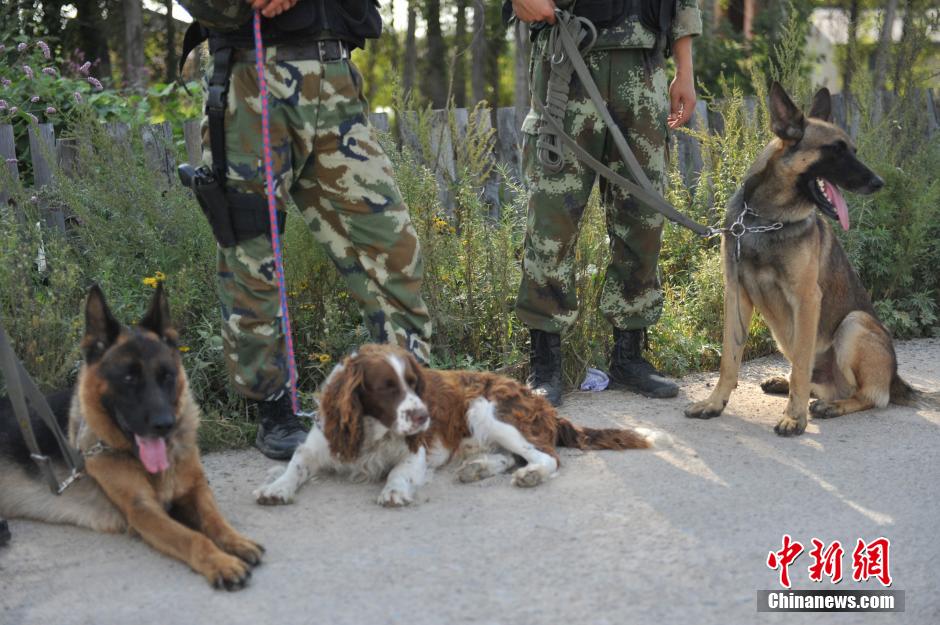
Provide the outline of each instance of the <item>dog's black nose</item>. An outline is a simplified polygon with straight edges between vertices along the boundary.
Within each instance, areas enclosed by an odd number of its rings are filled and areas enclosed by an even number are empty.
[[[881,177],[876,175],[869,183],[869,186],[872,192],[877,191],[884,187],[885,182]]]
[[[162,413],[150,419],[150,428],[153,434],[159,437],[166,436],[171,431],[175,424],[175,416],[171,413]]]

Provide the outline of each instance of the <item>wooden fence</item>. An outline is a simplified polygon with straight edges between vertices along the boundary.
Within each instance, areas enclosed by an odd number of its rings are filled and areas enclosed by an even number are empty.
[[[452,182],[457,178],[458,151],[464,146],[473,113],[465,109],[450,111],[434,111],[424,117],[427,136],[422,139],[419,134],[417,113],[405,114],[395,130],[391,127],[389,116],[381,112],[370,115],[371,123],[382,132],[395,132],[397,145],[410,147],[437,176],[442,205],[453,208]],[[482,195],[487,203],[497,208],[506,196],[506,186],[500,175],[510,176],[521,185],[522,177],[520,155],[521,136],[514,107],[478,112],[473,125],[477,132],[492,129],[489,158],[502,166],[483,184]],[[28,132],[34,187],[39,189],[53,182],[57,176],[74,176],[77,172],[78,146],[70,139],[56,139],[52,124],[33,124]],[[177,155],[171,124],[166,122],[140,128],[145,156],[150,167],[170,185],[179,184],[176,173]],[[703,165],[702,149],[697,140],[687,133],[675,133],[674,156],[684,181],[690,188],[696,184]],[[0,125],[0,157],[5,161],[8,175],[1,178],[7,182],[0,189],[0,205],[8,205],[11,193],[6,184],[20,185],[20,172],[12,125]],[[186,160],[196,167],[201,161],[200,121],[192,120],[182,124]],[[723,132],[721,117],[707,110],[704,102],[699,102],[690,124],[694,128],[716,133]],[[927,132],[933,136],[940,128],[937,94],[930,90],[915,93],[927,113]],[[833,97],[833,119],[854,137],[858,131],[858,116],[847,113],[845,100],[838,94]],[[47,205],[43,210],[45,225],[64,231],[66,220],[61,208]],[[131,127],[122,123],[110,123],[105,129],[116,142],[127,143]],[[745,98],[745,114],[753,115],[756,105],[754,98]],[[894,94],[885,93],[882,110],[890,110]],[[16,212],[18,219],[23,220],[22,212]]]

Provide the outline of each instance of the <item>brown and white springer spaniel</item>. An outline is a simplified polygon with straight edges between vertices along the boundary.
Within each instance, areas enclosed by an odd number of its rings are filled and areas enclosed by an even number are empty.
[[[390,507],[411,504],[417,488],[428,481],[433,470],[447,463],[458,452],[467,458],[457,472],[461,482],[477,481],[514,468],[518,456],[527,463],[513,473],[512,484],[522,487],[537,486],[560,467],[555,445],[585,449],[621,449],[646,448],[668,442],[668,435],[643,429],[584,429],[557,415],[550,403],[513,379],[486,372],[429,370],[422,368],[411,354],[395,346],[368,344],[336,366],[324,384],[320,404],[321,427],[312,428],[304,444],[298,447],[283,475],[253,492],[258,503],[267,505],[291,503],[297,490],[316,473],[329,470],[348,474],[360,480],[388,479],[377,502]]]

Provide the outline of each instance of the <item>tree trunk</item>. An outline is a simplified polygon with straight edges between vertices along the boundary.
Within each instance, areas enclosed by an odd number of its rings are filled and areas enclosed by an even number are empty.
[[[76,20],[78,28],[78,49],[82,51],[85,59],[97,65],[93,73],[96,77],[107,80],[112,79],[112,70],[107,36],[102,26],[102,10],[99,0],[77,0],[75,4],[76,10]]]
[[[417,63],[416,30],[417,12],[414,5],[417,0],[409,0],[408,4],[407,21],[407,26],[404,57],[403,88],[406,95],[410,95],[414,89]]]
[[[400,70],[402,61],[400,47],[400,42],[394,21],[395,9],[395,0],[389,1],[389,19],[385,21],[384,28],[384,33],[387,35],[390,65],[394,75],[400,75]]]
[[[422,76],[422,90],[425,96],[431,103],[433,108],[438,109],[446,107],[448,94],[447,69],[446,63],[447,53],[441,26],[441,0],[425,0],[424,7],[424,14],[427,30],[426,38],[427,42],[427,55],[424,65],[425,70]]]
[[[851,98],[851,90],[852,82],[856,65],[856,57],[858,53],[857,44],[858,23],[859,17],[859,0],[849,0],[849,19],[847,39],[846,56],[843,68],[843,84],[842,91],[847,103]]]
[[[176,22],[172,15],[173,0],[164,0],[164,4],[167,12],[165,20],[166,38],[165,65],[165,81],[169,83],[177,79],[177,68],[178,60],[177,55],[176,32]]]
[[[456,108],[466,108],[466,69],[467,25],[466,18],[467,0],[456,0],[456,17],[454,41],[455,54],[453,74],[453,97]]]
[[[499,64],[499,60],[506,46],[506,26],[501,17],[501,8],[500,3],[490,3],[486,31],[488,40],[487,47],[487,74],[490,80],[491,101],[493,108],[500,107],[500,92],[501,74]]]
[[[145,62],[144,57],[144,51],[142,11],[142,0],[123,0],[122,4],[124,11],[125,30],[124,34],[125,48],[125,85],[132,89],[139,90],[143,88],[145,80],[144,69]]]
[[[517,127],[520,127],[530,105],[530,90],[528,70],[528,62],[531,50],[528,25],[521,21],[517,21],[514,28],[515,46],[515,77],[514,102]]]
[[[912,74],[912,69],[917,56],[914,50],[914,26],[912,22],[916,13],[913,0],[905,0],[905,11],[902,23],[902,32],[894,62],[893,90],[896,95],[902,91],[902,84],[908,82]]]
[[[485,70],[487,63],[487,39],[485,31],[486,20],[484,0],[474,0],[473,17],[473,31],[471,76],[471,85],[473,106],[486,99],[485,92],[486,85],[485,80]]]
[[[884,21],[882,26],[878,45],[875,54],[873,80],[873,86],[876,91],[883,90],[885,83],[885,76],[887,68],[888,57],[891,45],[893,26],[898,4],[898,0],[887,0],[884,13]]]

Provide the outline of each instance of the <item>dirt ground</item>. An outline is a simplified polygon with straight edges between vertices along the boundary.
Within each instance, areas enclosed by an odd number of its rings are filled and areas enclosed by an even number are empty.
[[[380,486],[328,478],[306,485],[293,507],[257,507],[249,495],[273,464],[252,450],[209,455],[205,463],[222,508],[239,528],[268,547],[267,557],[247,589],[233,594],[212,590],[202,578],[130,537],[101,535],[78,529],[12,520],[13,542],[0,551],[0,623],[5,625],[267,623],[280,625],[319,623],[336,625],[488,623],[525,624],[638,623],[798,623],[939,622],[940,412],[897,407],[810,424],[804,437],[783,440],[771,432],[786,399],[764,395],[756,384],[765,376],[787,372],[781,358],[750,362],[724,416],[707,422],[683,418],[683,406],[706,395],[715,374],[685,377],[679,399],[662,401],[613,392],[569,394],[562,412],[577,422],[594,426],[640,425],[670,432],[676,446],[660,452],[564,452],[559,476],[535,490],[513,489],[506,474],[471,486],[457,483],[451,466],[421,491],[419,505],[391,511],[374,504]],[[780,549],[784,532],[808,546],[813,537],[845,545],[844,573],[851,581],[852,551],[858,538],[889,537],[892,589],[906,591],[905,614],[756,614],[756,590],[777,588],[778,573],[766,567],[767,552]],[[899,344],[901,374],[920,389],[940,390],[940,339]],[[809,555],[805,552],[790,569],[794,588],[818,587],[808,580]],[[881,588],[877,582],[841,582],[836,588]]]

